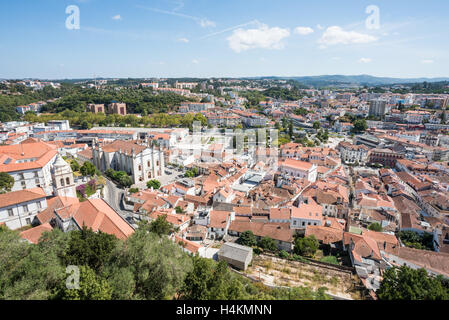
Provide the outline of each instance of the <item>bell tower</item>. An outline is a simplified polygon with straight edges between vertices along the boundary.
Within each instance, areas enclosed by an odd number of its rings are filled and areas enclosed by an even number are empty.
[[[55,196],[76,197],[76,192],[74,179],[72,170],[69,164],[59,155],[58,155],[54,164],[53,165],[52,175],[54,192]]]

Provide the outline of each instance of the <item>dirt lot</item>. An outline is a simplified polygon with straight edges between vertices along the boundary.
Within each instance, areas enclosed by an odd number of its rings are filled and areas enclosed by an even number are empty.
[[[269,256],[260,255],[254,257],[252,264],[248,268],[245,273],[253,279],[261,280],[265,284],[269,286],[286,286],[290,287],[305,286],[315,289],[322,287],[328,288],[327,292],[333,295],[346,299],[352,299],[356,300],[363,299],[360,291],[355,288],[359,281],[357,277],[350,272],[336,269],[332,267],[328,268],[324,266],[299,262],[295,261],[291,261]]]

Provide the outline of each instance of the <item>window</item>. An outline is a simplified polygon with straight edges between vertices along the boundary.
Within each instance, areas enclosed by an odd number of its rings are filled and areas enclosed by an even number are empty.
[[[31,224],[31,219],[29,218],[26,219],[26,224]]]
[[[38,185],[40,184],[40,180],[39,179],[35,179],[35,184]]]
[[[22,206],[24,212],[27,213],[28,213],[28,205],[23,205],[25,206]]]
[[[42,207],[41,203],[39,202],[37,202],[37,205],[38,209],[41,209]]]
[[[10,216],[10,217],[14,216],[13,209],[9,209],[7,210],[8,212],[8,216]]]
[[[302,226],[305,226],[305,222],[302,222]]]
[[[22,172],[19,176],[20,179],[22,180],[26,179],[25,178],[23,173]]]
[[[60,185],[63,186],[64,186],[64,180],[62,177],[60,180]]]
[[[68,176],[66,179],[66,184],[69,185],[70,185],[70,179]]]
[[[35,171],[34,174],[34,175],[37,179],[39,176],[38,171]]]
[[[140,171],[142,170],[142,166],[140,164],[138,167],[139,172]]]
[[[150,161],[148,161],[147,164],[148,167],[150,167]]]
[[[293,225],[296,225],[296,220],[294,220],[293,223]]]

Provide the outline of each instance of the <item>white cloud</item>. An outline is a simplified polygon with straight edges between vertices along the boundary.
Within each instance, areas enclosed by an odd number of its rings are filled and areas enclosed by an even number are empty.
[[[282,49],[284,45],[281,40],[291,35],[289,29],[285,29],[277,27],[270,28],[264,24],[260,24],[257,29],[240,29],[235,30],[231,36],[227,38],[229,45],[231,49],[238,53],[244,51],[251,49],[259,48],[270,49]]]
[[[189,39],[185,38],[181,38],[177,39],[178,42],[189,43]]]
[[[116,15],[111,18],[114,20],[122,20],[122,18],[120,14],[118,15]]]
[[[319,24],[317,24],[317,28],[320,30],[323,30],[325,28]]]
[[[321,37],[318,42],[323,46],[326,46],[340,44],[357,44],[368,43],[373,42],[379,40],[375,37],[367,34],[360,33],[353,31],[344,31],[341,27],[337,26],[331,26],[333,27],[328,27]]]
[[[428,59],[424,59],[426,60],[421,60],[421,63],[424,64],[433,64],[434,62],[434,60]]]
[[[195,59],[193,59],[192,62],[194,64],[199,64],[199,60]]]
[[[205,27],[215,27],[216,25],[216,23],[210,20],[206,19],[200,19],[199,22],[200,26],[204,28]]]
[[[298,27],[296,28],[295,28],[294,32],[295,34],[306,35],[313,33],[315,31],[312,28],[308,27]]]
[[[370,58],[361,58],[357,61],[360,63],[368,63],[372,62],[372,59]]]

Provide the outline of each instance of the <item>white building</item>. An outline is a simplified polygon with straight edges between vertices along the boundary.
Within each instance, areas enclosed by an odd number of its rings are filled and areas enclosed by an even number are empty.
[[[367,146],[363,145],[354,145],[350,143],[346,142],[341,142],[338,146],[338,148],[340,152],[341,159],[344,163],[349,164],[359,163],[361,165],[365,164],[368,158],[368,153],[370,149]]]
[[[290,229],[304,229],[308,226],[321,226],[323,222],[323,217],[322,213],[323,211],[322,206],[319,205],[310,198],[307,199],[308,203],[301,203],[299,207],[291,207],[291,220]]]
[[[93,163],[103,172],[110,168],[119,171],[124,171],[131,177],[134,183],[145,182],[163,175],[165,168],[164,155],[162,150],[147,146],[134,143],[130,141],[117,140],[109,144],[102,145],[97,144],[93,149]]]
[[[10,229],[15,230],[31,224],[37,214],[47,208],[46,194],[42,188],[35,188],[33,189],[16,191],[3,194],[0,194],[0,225],[5,224]]]
[[[36,188],[42,188],[47,195],[52,195],[54,191],[53,186],[52,170],[58,154],[57,146],[30,138],[20,144],[7,146],[0,146],[0,172],[5,172],[9,174],[14,178],[15,182],[12,188],[13,191]]]
[[[291,159],[286,159],[281,163],[280,167],[281,173],[297,178],[304,178],[311,182],[315,182],[317,178],[317,165],[307,162]]]

